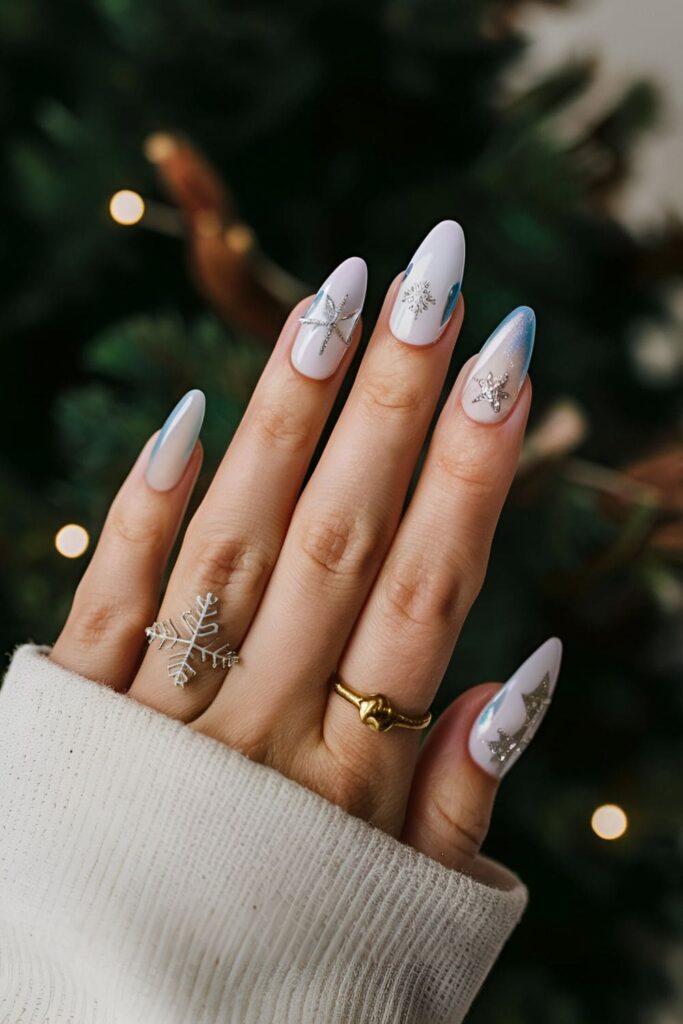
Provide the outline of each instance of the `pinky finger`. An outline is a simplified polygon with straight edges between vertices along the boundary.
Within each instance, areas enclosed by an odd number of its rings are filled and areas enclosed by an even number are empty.
[[[128,690],[141,658],[145,641],[144,630],[156,616],[163,573],[201,465],[202,450],[197,441],[204,415],[205,401],[202,391],[194,390],[187,393],[173,410],[159,433],[149,439],[110,507],[96,550],[77,588],[67,621],[49,656],[61,665],[91,679],[104,683],[119,691]]]
[[[478,855],[487,833],[500,778],[514,765],[530,742],[547,710],[558,678],[562,648],[560,641],[553,637],[535,651],[504,685],[484,684],[467,691],[448,708],[432,731],[420,755],[411,792],[402,840],[448,867],[485,876],[491,873],[491,863]]]

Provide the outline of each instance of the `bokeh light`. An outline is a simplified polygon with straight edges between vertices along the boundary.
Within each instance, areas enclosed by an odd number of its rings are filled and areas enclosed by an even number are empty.
[[[67,558],[77,558],[84,554],[88,547],[90,539],[87,530],[83,527],[77,524],[65,524],[57,533],[55,537],[55,546],[58,552],[63,556]]]
[[[149,161],[153,163],[162,163],[171,157],[179,147],[174,137],[164,132],[157,132],[148,136],[145,140],[143,146],[143,150],[144,154]]]
[[[598,837],[605,840],[614,840],[623,836],[628,827],[628,819],[622,808],[613,804],[607,804],[597,807],[591,818],[591,827]]]
[[[143,198],[136,192],[128,189],[116,192],[110,200],[109,211],[113,220],[119,224],[129,226],[136,224],[141,220],[145,212],[145,204]]]

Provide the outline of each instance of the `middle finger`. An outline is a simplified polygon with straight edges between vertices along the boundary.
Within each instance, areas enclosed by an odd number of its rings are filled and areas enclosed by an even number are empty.
[[[412,473],[437,403],[463,317],[463,302],[457,302],[464,263],[464,236],[458,223],[444,220],[431,231],[416,252],[402,281],[392,284],[352,390],[323,455],[298,504],[274,572],[241,651],[241,663],[232,670],[228,682],[196,725],[234,744],[250,746],[254,738],[267,733],[276,743],[278,731],[291,734],[291,722],[295,720],[297,729],[320,722],[329,678],[395,531]],[[304,705],[290,697],[304,693],[308,696]]]

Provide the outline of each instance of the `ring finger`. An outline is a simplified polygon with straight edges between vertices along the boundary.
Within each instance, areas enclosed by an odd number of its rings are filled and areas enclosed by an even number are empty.
[[[483,581],[493,534],[516,467],[530,405],[531,391],[526,375],[534,339],[535,319],[529,307],[519,307],[496,329],[477,359],[465,365],[435,429],[419,484],[340,663],[339,674],[352,689],[365,693],[382,690],[399,710],[412,716],[423,712],[431,701],[447,667],[459,631]],[[327,745],[344,757],[360,757],[378,738],[358,721],[358,711],[336,693],[330,694],[324,733]],[[381,750],[387,754],[417,755],[416,733],[395,729]]]

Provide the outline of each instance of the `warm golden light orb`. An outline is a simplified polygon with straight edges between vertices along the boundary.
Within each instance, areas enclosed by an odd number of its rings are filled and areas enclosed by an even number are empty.
[[[87,530],[78,524],[66,524],[57,533],[55,537],[55,546],[58,552],[63,556],[67,558],[77,558],[84,554],[88,547],[90,539]]]
[[[605,840],[614,840],[623,836],[628,827],[628,819],[622,808],[613,804],[606,804],[596,808],[591,819],[591,827],[598,837]]]
[[[145,204],[143,198],[135,191],[125,189],[115,193],[110,200],[109,211],[112,218],[116,223],[126,226],[131,226],[138,223],[142,218],[145,212]]]

